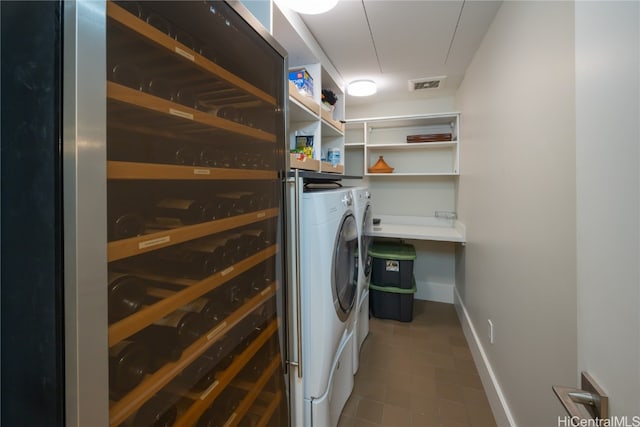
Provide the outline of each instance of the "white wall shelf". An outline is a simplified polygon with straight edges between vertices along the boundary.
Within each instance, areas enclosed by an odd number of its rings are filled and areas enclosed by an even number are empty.
[[[363,147],[363,174],[369,176],[459,176],[459,113],[446,113],[432,115],[379,117],[349,120],[347,125],[346,148]],[[408,135],[424,135],[427,134],[445,134],[450,135],[451,141],[407,143]],[[391,173],[369,173],[368,169],[378,161],[380,156],[384,157],[385,162],[395,170]]]
[[[392,144],[369,144],[368,146],[370,150],[388,150],[392,151],[399,150],[421,150],[438,148],[447,147],[457,147],[457,141],[453,141],[451,142],[438,142],[416,143]],[[361,144],[364,146],[364,143]]]
[[[407,173],[395,173],[397,172],[389,173],[376,173],[366,172],[365,175],[368,176],[376,176],[392,178],[397,177],[412,177],[425,176],[425,177],[432,176],[456,176],[459,174],[453,173],[444,173],[440,172],[430,173],[413,173],[415,172]]]
[[[343,122],[345,115],[344,85],[339,75],[310,32],[298,15],[274,2],[272,34],[288,51],[289,69],[305,68],[313,81],[313,96],[307,96],[299,92],[295,85],[289,81],[289,134],[290,148],[295,149],[295,137],[299,135],[313,136],[313,158],[302,162],[291,156],[290,167],[323,172],[344,174],[344,140],[345,126]],[[321,104],[321,89],[330,89],[336,94],[338,99],[332,112],[325,110]],[[335,166],[328,163],[328,150],[338,148],[341,153],[341,163]]]
[[[317,121],[318,119],[320,109],[320,105],[315,102],[313,98],[302,95],[297,89],[295,85],[289,82],[289,105],[290,121],[294,122]]]

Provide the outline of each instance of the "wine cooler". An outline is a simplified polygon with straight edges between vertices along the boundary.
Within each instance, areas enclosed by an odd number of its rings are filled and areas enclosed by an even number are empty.
[[[285,289],[286,285],[284,182],[286,165],[285,116],[286,53],[238,2],[200,1],[149,1],[65,2],[64,101],[65,305],[66,411],[67,425],[92,426],[287,426],[289,422],[285,357],[286,349]]]

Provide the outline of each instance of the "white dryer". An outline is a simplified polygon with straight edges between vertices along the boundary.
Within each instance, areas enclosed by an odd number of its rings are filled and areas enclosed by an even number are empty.
[[[354,332],[353,373],[357,373],[359,366],[359,356],[361,347],[369,332],[369,285],[371,274],[371,258],[367,253],[372,241],[373,221],[373,215],[371,201],[371,195],[367,187],[353,187],[352,190],[354,201],[354,210],[358,227],[359,244],[360,248],[359,254],[358,279],[358,286],[356,304],[356,315],[354,319]]]
[[[357,222],[353,210],[353,197],[350,189],[309,190],[302,195],[300,240],[301,251],[300,284],[301,292],[302,350],[303,371],[302,381],[297,384],[303,388],[303,422],[304,426],[321,427],[336,426],[341,412],[353,388],[353,320],[357,296],[359,243]]]

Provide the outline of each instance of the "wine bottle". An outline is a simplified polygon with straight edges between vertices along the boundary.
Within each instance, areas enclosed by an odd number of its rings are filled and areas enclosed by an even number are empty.
[[[245,229],[241,231],[241,233],[245,240],[245,245],[247,246],[248,250],[247,249],[248,254],[254,254],[264,249],[268,246],[272,244],[267,237],[267,234],[265,230],[260,228],[254,228],[250,229]]]
[[[201,317],[203,332],[204,333],[220,323],[227,317],[230,312],[228,306],[220,296],[220,292],[213,291],[202,297],[198,298],[179,308],[182,311],[196,313]],[[162,286],[165,284],[153,282],[147,289],[147,298],[150,303],[154,303],[161,300],[174,296],[181,289],[176,289],[170,286],[168,287]]]
[[[171,101],[175,100],[176,91],[175,87],[171,80],[163,78],[153,78],[147,82],[145,87],[145,91],[155,96]]]
[[[131,390],[139,384],[147,373],[149,368],[149,355],[147,349],[142,345],[133,341],[122,341],[109,349],[109,387],[110,399],[114,400],[118,400],[125,394]]]
[[[160,163],[183,165],[189,166],[197,164],[197,155],[195,151],[185,144],[176,144],[163,141],[153,145],[153,157],[155,162]]]
[[[152,324],[134,335],[130,338],[143,345],[147,348],[149,355],[149,364],[148,369],[151,374],[168,363],[178,361],[182,355],[182,349],[178,342],[177,337],[164,333],[164,330],[155,327]]]
[[[118,0],[114,2],[119,6],[123,8],[138,18],[143,18],[143,10],[139,2],[131,0]]]
[[[196,50],[196,43],[195,39],[191,34],[184,30],[180,28],[176,28],[174,37],[176,41],[181,43],[190,49]]]
[[[258,210],[255,193],[251,192],[241,191],[235,191],[237,192],[220,193],[215,195],[218,199],[226,199],[232,201],[234,205],[234,214],[241,214],[250,212]]]
[[[210,202],[212,209],[215,213],[215,218],[218,219],[224,218],[232,216],[233,212],[234,206],[233,202],[227,199],[213,198]]]
[[[112,161],[137,162],[144,162],[148,163],[154,160],[149,157],[150,146],[147,140],[138,136],[133,136],[130,134],[113,132],[109,133],[107,148],[107,160]]]
[[[238,425],[240,427],[255,427],[259,425],[262,418],[260,415],[252,412],[248,412],[242,419]]]
[[[144,234],[145,230],[145,225],[144,218],[139,213],[133,212],[119,212],[108,215],[110,216],[108,227],[108,240],[113,241],[138,236]]]
[[[140,408],[135,414],[119,427],[173,427],[178,415],[177,403],[178,397],[162,391],[155,395],[144,404]]]
[[[253,314],[248,316],[241,321],[229,332],[228,336],[235,344],[237,353],[240,353],[245,350],[252,341],[248,341],[247,337],[253,335],[257,326],[261,323],[260,316]]]
[[[227,235],[225,237],[226,241],[225,246],[228,259],[231,264],[234,264],[246,258],[247,254],[247,247],[244,236],[238,232],[233,234]]]
[[[183,105],[191,108],[198,109],[199,105],[198,99],[198,95],[196,91],[193,87],[188,86],[184,86],[179,88],[176,93],[176,101]]]
[[[212,207],[206,203],[195,200],[176,198],[164,198],[156,202],[153,211],[153,217],[156,223],[166,226],[178,226],[189,225],[204,222],[210,220],[214,215],[212,212]]]
[[[260,274],[251,270],[245,273],[238,278],[242,284],[243,288],[243,294],[245,299],[248,299],[254,296],[258,293],[261,292],[264,287],[260,278]]]
[[[173,382],[173,384],[182,389],[189,389],[193,391],[202,391],[215,380],[215,370],[216,360],[208,355],[202,355],[182,371]]]
[[[244,302],[246,293],[244,287],[242,279],[239,277],[231,281],[230,281],[224,286],[220,289],[223,293],[221,300],[224,301],[230,312],[236,311]]]
[[[243,152],[238,155],[238,160],[237,167],[244,169],[259,169],[261,162],[259,157],[256,153]]]
[[[217,367],[215,365],[213,368],[203,374],[197,382],[190,387],[190,390],[197,393],[204,391],[212,385],[216,379],[216,375],[218,371]]]
[[[221,427],[226,424],[226,423],[243,398],[245,393],[242,391],[228,386],[216,399],[212,405],[205,411],[199,419],[196,425],[198,427]]]
[[[206,147],[200,151],[199,156],[199,164],[210,167],[215,168],[231,168],[236,166],[236,157],[220,149],[213,149]]]
[[[269,265],[257,268],[256,279],[257,286],[261,291],[265,289],[272,284],[275,280],[273,269],[273,265]]]
[[[210,251],[200,250],[196,247],[193,248],[182,245],[178,247],[172,247],[154,254],[154,259],[149,262],[152,267],[178,277],[187,277],[199,279],[213,274],[226,266],[225,256],[224,240],[220,247]]]
[[[199,313],[202,317],[206,330],[211,329],[225,319],[229,313],[227,306],[222,301],[212,298],[201,297],[182,307],[181,310]]]
[[[199,314],[177,310],[168,316],[158,320],[132,336],[131,340],[138,342],[147,347],[150,357],[150,370],[155,371],[167,363],[178,360],[181,356],[184,349],[190,344],[201,336],[205,332]]]
[[[260,165],[260,169],[269,170],[273,169],[275,166],[274,157],[273,159],[274,154],[272,152],[268,152],[264,154],[263,154],[260,159],[261,163]]]
[[[142,279],[134,275],[108,272],[108,319],[110,324],[122,319],[138,311],[143,305],[145,301],[145,292],[146,282]]]
[[[198,313],[179,309],[165,317],[156,321],[150,326],[159,330],[163,330],[162,334],[166,336],[175,336],[180,347],[183,349],[198,339],[206,332],[203,323],[202,316]]]
[[[146,21],[148,24],[154,27],[164,33],[170,36],[173,36],[173,27],[169,21],[160,15],[154,12],[150,12],[147,16]]]
[[[259,193],[255,195],[255,197],[256,205],[258,210],[266,209],[271,207],[272,201],[274,198],[270,197],[268,194],[264,193]]]
[[[112,66],[111,69],[111,81],[131,88],[140,91],[142,91],[144,87],[144,78],[139,68],[131,63],[119,63]]]
[[[253,382],[257,381],[268,366],[274,356],[271,347],[266,343],[260,350],[247,364],[239,374],[238,378],[246,381]],[[259,331],[247,338],[250,342],[254,341],[259,333]]]
[[[236,122],[240,122],[241,118],[239,111],[234,107],[229,106],[225,107],[221,107],[209,112],[214,114],[223,119]]]
[[[199,49],[199,52],[202,56],[215,63],[218,63],[218,53],[216,48],[208,44],[202,44]]]
[[[249,126],[263,130],[267,132],[273,133],[275,130],[275,119],[273,110],[257,109],[245,109],[244,112],[246,123]]]
[[[217,162],[221,155],[221,150],[214,149],[204,146],[200,151],[198,155],[198,164],[202,166],[213,167],[219,167]]]
[[[227,335],[218,339],[218,341],[210,347],[210,348],[205,354],[215,360],[215,364],[214,371],[218,372],[226,370],[232,364],[234,357],[233,348],[235,345]]]
[[[185,244],[185,248],[191,251],[198,253],[206,254],[217,258],[219,262],[217,267],[222,267],[227,265],[229,255],[227,252],[227,237],[214,236],[212,237],[207,237],[189,242]]]

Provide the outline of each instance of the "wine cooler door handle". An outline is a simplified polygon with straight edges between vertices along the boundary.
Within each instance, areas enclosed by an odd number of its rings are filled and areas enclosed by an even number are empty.
[[[300,257],[301,250],[300,233],[300,196],[303,186],[300,184],[299,171],[295,169],[293,180],[288,180],[293,192],[293,238],[294,254],[290,259],[294,261],[295,275],[293,279],[295,283],[295,304],[296,334],[295,338],[296,344],[296,360],[289,363],[293,366],[297,366],[297,374],[298,378],[303,378],[302,347],[302,332],[301,309],[302,305],[301,296]]]

